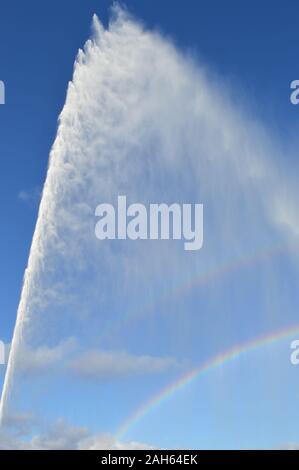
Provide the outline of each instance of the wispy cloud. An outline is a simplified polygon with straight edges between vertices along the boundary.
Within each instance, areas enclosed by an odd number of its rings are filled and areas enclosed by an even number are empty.
[[[17,360],[16,366],[19,371],[27,375],[42,374],[48,372],[50,367],[58,368],[61,369],[65,363],[66,358],[75,350],[77,343],[76,338],[69,338],[52,347],[44,345],[34,348],[30,347],[23,344],[22,349],[22,354],[20,354]]]
[[[150,445],[134,441],[120,442],[115,440],[113,436],[107,433],[92,434],[86,427],[70,425],[61,419],[41,430],[40,434],[35,434],[32,429],[32,425],[37,423],[32,416],[27,415],[9,417],[6,421],[6,427],[2,427],[0,431],[0,450],[10,450],[14,449],[21,450],[113,450],[136,450],[155,449]],[[21,438],[25,435],[29,434],[29,430],[34,435],[25,441]],[[12,433],[8,429],[12,423],[16,432]]]
[[[41,196],[41,192],[40,188],[36,187],[30,190],[21,190],[18,194],[18,199],[22,202],[26,204],[31,207],[37,207],[40,201]]]
[[[35,348],[23,345],[22,352],[18,357],[18,361],[16,365],[18,371],[27,376],[38,375],[49,373],[50,367],[57,371],[61,371],[65,374],[69,372],[73,373],[79,378],[103,381],[122,377],[164,373],[182,368],[182,364],[173,358],[165,357],[159,357],[148,355],[134,355],[124,351],[108,351],[97,349],[87,350],[80,352],[80,346],[79,341],[75,338],[68,338],[54,346],[43,345]]]
[[[162,358],[151,356],[141,356],[129,354],[127,352],[101,351],[92,350],[77,358],[71,365],[71,367],[76,374],[82,378],[96,380],[102,380],[114,378],[119,378],[125,376],[136,376],[152,374],[160,374],[168,371],[175,370],[180,367],[176,360],[172,358]]]

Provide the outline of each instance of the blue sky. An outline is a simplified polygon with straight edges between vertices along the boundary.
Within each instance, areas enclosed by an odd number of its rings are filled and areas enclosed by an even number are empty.
[[[0,107],[0,145],[1,211],[2,219],[0,241],[1,258],[0,337],[7,342],[11,340],[23,277],[36,220],[40,193],[45,179],[49,154],[57,129],[57,118],[65,102],[67,84],[72,77],[74,61],[78,50],[89,37],[92,16],[95,12],[106,27],[112,1],[39,2],[30,0],[25,2],[2,1],[0,15],[0,78],[6,84],[6,105]],[[88,426],[91,431],[113,434],[120,424],[142,401],[185,370],[207,357],[249,338],[296,322],[298,306],[296,259],[283,253],[265,261],[261,267],[249,264],[191,295],[186,294],[165,304],[154,303],[160,322],[148,316],[131,325],[129,342],[120,329],[102,340],[101,346],[109,350],[129,349],[131,355],[154,353],[158,357],[175,355],[180,367],[156,379],[147,376],[141,381],[137,378],[95,384],[87,380],[73,385],[73,378],[43,379],[35,387],[22,383],[25,403],[31,393],[38,393],[47,385],[56,398],[46,407],[42,401],[38,413],[53,420],[61,417],[75,426]],[[265,129],[270,137],[274,136],[285,155],[278,157],[278,167],[282,175],[292,176],[295,186],[298,167],[296,149],[299,108],[290,104],[290,82],[299,76],[297,53],[299,8],[297,2],[251,2],[246,5],[236,1],[129,1],[125,2],[131,12],[150,29],[154,29],[169,37],[183,55],[190,56],[211,74],[215,97],[224,90],[230,98],[230,103],[250,116],[250,125]],[[298,440],[294,410],[299,375],[289,364],[289,344],[287,340],[273,351],[256,352],[239,364],[233,364],[224,372],[209,376],[207,382],[189,389],[174,398],[130,431],[127,439],[167,447],[222,447],[279,446]],[[257,229],[248,252],[260,251],[284,243],[284,237],[274,231],[271,225],[265,224],[265,228]],[[141,281],[138,299],[128,299],[128,306],[139,310],[152,299]],[[78,404],[83,393],[90,397],[97,411],[94,415]],[[121,297],[115,301],[107,299],[105,305],[118,319]],[[189,344],[186,340],[193,327],[200,332],[200,355],[197,349],[196,335]],[[98,330],[94,334],[91,327],[86,333],[84,348],[89,341],[94,345],[98,339]],[[64,411],[65,389],[74,390],[69,409]],[[217,240],[208,241],[203,261],[209,263],[209,251],[217,246]],[[183,268],[171,282],[180,284],[189,277]],[[163,282],[153,282],[153,288],[163,292],[169,288],[167,279]],[[225,264],[239,250],[235,245],[221,260]],[[276,379],[277,370],[286,377],[279,389]],[[263,209],[252,216],[258,227]],[[112,269],[106,286],[112,286],[113,273]],[[84,273],[84,282],[88,281],[92,273]],[[202,318],[196,312],[204,309],[206,315]],[[265,179],[263,197],[268,198]],[[100,392],[102,399],[97,404],[95,398]],[[111,322],[111,317],[104,321],[107,328]],[[204,429],[197,426],[200,419],[204,424]],[[175,314],[170,321],[168,315],[170,310]],[[248,423],[245,434],[239,432]],[[182,267],[188,262],[182,256]],[[259,207],[255,199],[251,205]],[[169,321],[173,327],[169,335]],[[67,321],[61,328],[68,329]],[[276,161],[276,155],[267,156]],[[207,197],[207,206],[213,202]],[[284,413],[277,411],[284,406]]]

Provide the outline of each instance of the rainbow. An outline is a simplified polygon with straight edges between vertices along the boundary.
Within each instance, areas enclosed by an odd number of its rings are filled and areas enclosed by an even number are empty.
[[[259,337],[239,345],[237,345],[228,350],[213,357],[200,366],[184,374],[178,379],[158,392],[155,396],[141,405],[120,427],[115,436],[115,441],[119,443],[131,428],[137,424],[167,399],[174,395],[175,393],[191,384],[209,372],[218,368],[236,359],[245,354],[287,338],[299,334],[299,324],[297,324],[278,331],[272,332],[265,336]]]
[[[280,243],[270,248],[260,250],[250,254],[244,255],[233,260],[230,260],[217,267],[211,269],[207,272],[176,286],[176,287],[158,296],[153,300],[139,308],[133,311],[126,313],[122,319],[109,325],[102,333],[101,338],[108,338],[119,329],[124,327],[132,321],[139,318],[154,309],[157,303],[162,304],[186,294],[196,288],[208,284],[213,281],[223,277],[238,270],[257,263],[261,262],[289,251],[298,250],[298,242],[289,242],[287,243]]]

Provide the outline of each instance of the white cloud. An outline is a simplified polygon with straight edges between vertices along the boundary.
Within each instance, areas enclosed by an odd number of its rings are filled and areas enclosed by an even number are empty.
[[[124,376],[133,376],[164,373],[168,371],[175,370],[183,366],[176,359],[168,357],[158,357],[147,355],[134,355],[124,351],[106,351],[98,349],[88,350],[84,352],[80,352],[80,346],[77,338],[69,338],[62,341],[56,346],[41,345],[35,349],[22,344],[22,354],[19,355],[17,364],[18,370],[27,376],[31,375],[47,373],[51,367],[56,368],[66,374],[68,370],[72,371],[77,376],[83,379],[104,380],[109,380],[113,378],[120,378]]]
[[[164,358],[142,355],[141,356],[129,354],[126,352],[105,351],[93,350],[86,353],[76,358],[71,367],[78,376],[88,379],[101,380],[117,378],[124,376],[134,376],[165,373],[166,372],[178,368],[178,364],[174,358]]]
[[[20,436],[29,434],[32,428],[36,422],[36,419],[33,414],[29,413],[25,413],[21,414],[15,414],[6,416],[1,429],[4,433],[4,430],[12,430],[15,435],[19,437]]]
[[[22,353],[18,357],[18,361],[16,365],[23,374],[29,375],[47,372],[50,367],[64,364],[64,361],[68,355],[72,353],[76,347],[77,343],[76,338],[69,338],[52,347],[45,345],[40,346],[34,349],[23,344],[22,347]]]
[[[80,450],[103,450],[107,449],[116,450],[148,450],[158,448],[151,445],[134,441],[118,442],[111,436],[107,434],[98,434],[100,435],[90,436],[84,439],[79,443],[78,448]]]
[[[54,426],[50,428],[44,433],[33,437],[30,442],[30,448],[34,449],[47,450],[62,450],[77,449],[81,442],[81,441],[86,439],[88,435],[88,431],[84,428],[66,425],[63,421],[58,421]]]
[[[78,426],[72,426],[68,424],[63,420],[59,420],[55,423],[42,431],[25,440],[21,438],[24,433],[25,425],[28,432],[28,426],[32,426],[32,416],[23,416],[17,417],[15,417],[7,420],[7,426],[13,425],[16,433],[9,432],[9,428],[2,427],[0,431],[0,450],[70,450],[131,450],[152,449],[155,447],[146,444],[133,441],[123,442],[118,442],[111,435],[103,433],[94,435],[89,432],[87,428]]]
[[[41,196],[41,192],[40,188],[36,187],[30,190],[21,190],[18,194],[18,199],[24,203],[25,203],[31,207],[35,207],[39,204]]]
[[[299,450],[299,443],[294,442],[290,442],[290,443],[285,444],[277,448],[279,449],[276,450]]]

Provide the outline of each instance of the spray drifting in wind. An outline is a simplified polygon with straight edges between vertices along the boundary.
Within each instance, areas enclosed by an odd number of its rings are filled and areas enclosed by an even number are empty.
[[[217,264],[268,243],[269,228],[277,227],[277,237],[282,233],[298,234],[297,215],[291,191],[274,191],[273,188],[282,187],[270,157],[275,157],[275,151],[263,132],[240,110],[235,109],[227,95],[210,76],[160,35],[147,31],[116,5],[109,29],[105,30],[97,18],[93,19],[93,36],[78,53],[64,108],[60,116],[58,132],[50,156],[49,165],[22,290],[10,356],[1,399],[0,419],[3,424],[10,410],[18,402],[18,409],[32,409],[31,392],[40,385],[38,373],[27,385],[22,382],[22,361],[28,348],[45,352],[39,363],[49,365],[49,351],[60,351],[60,355],[51,354],[54,359],[77,349],[80,354],[98,345],[96,332],[123,320],[125,303],[129,310],[138,307],[140,299],[153,296],[164,286],[173,285],[204,272]],[[125,194],[130,202],[166,202],[203,201],[208,209],[205,236],[209,248],[193,258],[171,242],[154,244],[142,240],[139,244],[100,244],[94,235],[94,210],[100,202],[115,202],[119,194]],[[88,369],[89,376],[101,378],[113,369],[121,376],[126,373],[139,373],[140,369],[157,372],[172,362],[153,362],[152,351],[140,351],[140,356],[119,355],[116,368],[113,356],[94,355],[93,370]],[[123,349],[131,349],[130,334],[125,333],[118,341]],[[175,336],[178,326],[173,317],[168,334]],[[47,373],[58,386],[62,379],[47,368]],[[163,344],[163,356],[173,355],[175,351]],[[22,398],[15,397],[13,384],[23,391]],[[86,365],[81,361],[81,374],[86,377]],[[75,338],[71,348],[60,347],[69,343],[69,338]],[[75,368],[65,364],[64,373]],[[109,358],[109,364],[103,364],[104,358]]]

